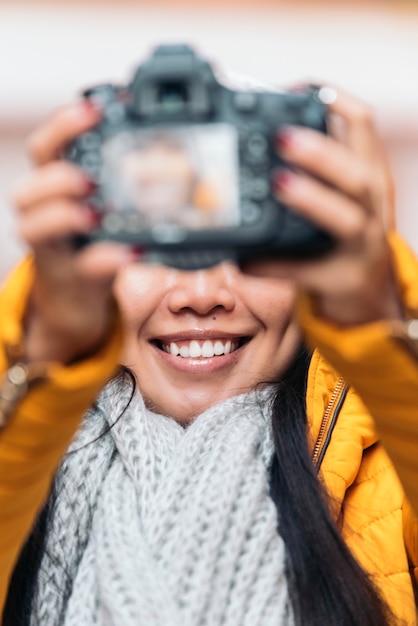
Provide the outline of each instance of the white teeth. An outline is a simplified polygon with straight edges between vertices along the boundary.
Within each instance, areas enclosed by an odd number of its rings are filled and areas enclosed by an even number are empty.
[[[184,358],[189,358],[190,354],[189,347],[185,345],[180,347],[180,356]]]
[[[202,349],[202,356],[208,358],[213,357],[215,353],[214,345],[213,344],[210,340],[206,340],[203,344]],[[223,353],[223,349],[222,352],[220,353]]]
[[[220,340],[216,341],[213,348],[214,350],[214,354],[216,355],[220,355],[224,354],[224,346]],[[210,343],[209,341],[208,343]]]
[[[198,357],[209,358],[216,356],[227,355],[234,351],[239,345],[237,341],[226,340],[224,343],[221,339],[214,342],[210,340],[205,340],[202,345],[196,340],[191,340],[188,344],[184,344],[180,347],[175,342],[171,342],[168,344],[163,344],[162,347],[164,351],[174,356],[179,356],[183,358],[200,358]]]
[[[167,352],[171,353],[174,356],[176,356],[180,354],[180,351],[176,343],[172,342],[169,346],[165,346],[163,347],[167,347]]]
[[[192,358],[196,358],[201,356],[201,349],[199,343],[194,340],[190,342],[189,355]]]

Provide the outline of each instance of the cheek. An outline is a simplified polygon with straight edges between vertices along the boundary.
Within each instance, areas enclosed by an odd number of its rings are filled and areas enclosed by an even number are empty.
[[[252,295],[253,309],[266,328],[274,330],[275,327],[278,330],[288,325],[293,315],[295,306],[296,296],[296,290],[295,286],[292,282],[279,279],[264,278],[258,280],[257,288]]]
[[[145,321],[158,305],[162,298],[162,293],[156,287],[156,285],[163,286],[164,282],[159,267],[142,265],[138,264],[129,266],[120,272],[117,277],[115,282],[113,291],[124,321],[125,325],[138,327]]]
[[[294,315],[296,296],[296,288],[293,282],[277,278],[253,277],[250,284],[247,283],[247,295],[251,295],[250,305],[252,313],[259,321],[261,328],[253,362],[259,370],[260,380],[266,380],[275,379],[283,373],[293,358],[301,341],[301,336],[298,323]]]
[[[295,316],[296,289],[293,284],[275,280],[268,291],[269,296],[265,296],[261,305],[261,294],[260,298],[260,315],[265,331],[265,344],[264,363],[267,364],[267,378],[276,379],[282,375],[293,359],[302,340],[300,329]]]

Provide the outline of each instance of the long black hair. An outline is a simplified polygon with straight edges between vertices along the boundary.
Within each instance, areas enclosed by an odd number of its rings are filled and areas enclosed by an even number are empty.
[[[329,512],[327,496],[314,468],[308,446],[305,398],[307,377],[310,355],[303,348],[277,385],[272,417],[275,452],[271,475],[271,496],[278,509],[278,530],[284,541],[286,549],[286,567],[290,598],[296,626],[393,626],[395,621],[389,609],[379,596],[366,574],[360,567],[346,546]],[[32,533],[22,551],[11,580],[3,617],[2,626],[29,626],[32,600],[36,584],[36,578],[44,548],[44,542],[48,529],[48,521],[53,502],[52,497],[42,511]]]

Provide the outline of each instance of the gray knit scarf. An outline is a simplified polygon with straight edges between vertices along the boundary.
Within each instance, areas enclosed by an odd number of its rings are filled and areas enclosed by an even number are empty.
[[[205,411],[185,429],[173,420],[148,411],[138,393],[129,404],[129,394],[113,382],[103,392],[97,408],[89,412],[60,469],[56,484],[57,498],[37,585],[31,626],[289,626],[292,622],[284,569],[284,545],[277,531],[277,511],[268,494],[268,472],[273,453],[268,390],[235,397]]]

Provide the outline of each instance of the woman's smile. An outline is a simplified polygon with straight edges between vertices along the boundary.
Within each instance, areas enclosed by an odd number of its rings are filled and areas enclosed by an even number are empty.
[[[196,339],[190,340],[182,340],[178,341],[162,342],[162,350],[174,356],[179,356],[182,358],[200,358],[207,359],[216,356],[221,356],[228,355],[235,351],[240,346],[240,342],[236,340],[226,339],[219,339],[213,340],[207,339],[203,341]]]
[[[226,334],[218,332],[209,334],[205,331],[197,332],[195,331],[191,334],[175,334],[152,340],[151,345],[157,349],[158,356],[169,367],[180,372],[189,373],[193,375],[208,375],[230,367],[237,361],[243,348],[251,339],[247,336]]]

